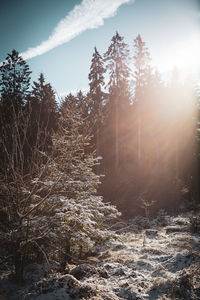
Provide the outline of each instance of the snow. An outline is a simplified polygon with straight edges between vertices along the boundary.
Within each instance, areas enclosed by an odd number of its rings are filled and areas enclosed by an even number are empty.
[[[175,217],[163,216],[159,217],[152,221],[148,221],[146,218],[138,217],[130,220],[124,225],[124,229],[117,230],[117,239],[109,241],[108,245],[100,248],[100,254],[96,257],[91,257],[86,260],[84,264],[76,266],[72,265],[68,265],[68,274],[64,275],[53,272],[48,277],[35,282],[31,285],[27,286],[26,291],[22,289],[20,295],[19,291],[12,300],[31,299],[41,300],[54,299],[61,300],[82,299],[99,300],[138,299],[143,300],[148,299],[152,300],[157,299],[179,299],[196,300],[200,299],[200,234],[190,232],[189,216],[185,215]],[[33,279],[37,274],[38,266],[30,275]],[[2,288],[0,282],[0,295]],[[168,229],[173,227],[173,231]],[[23,294],[26,298],[21,298]]]

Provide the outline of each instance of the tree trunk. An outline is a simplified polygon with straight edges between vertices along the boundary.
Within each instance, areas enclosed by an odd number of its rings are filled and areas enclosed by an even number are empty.
[[[100,155],[100,130],[99,125],[99,121],[98,119],[97,124],[96,136],[97,148],[97,157],[101,156]],[[100,165],[97,165],[97,174],[98,174],[100,169]]]
[[[138,115],[138,152],[137,150],[138,154],[138,164],[140,167],[141,157],[141,111],[140,104],[138,101],[138,111],[137,109]]]
[[[119,98],[117,94],[116,98],[115,111],[116,109],[115,114],[115,169],[118,170],[119,166]]]
[[[178,143],[177,139],[176,141],[175,144],[176,142],[175,155],[175,170],[176,182],[178,180],[179,176],[179,156],[177,155],[179,155],[178,151],[179,151]]]

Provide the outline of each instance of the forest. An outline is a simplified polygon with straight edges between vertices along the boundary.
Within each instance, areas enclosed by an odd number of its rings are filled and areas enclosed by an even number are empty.
[[[126,44],[123,37],[116,31],[106,52],[101,55],[95,46],[88,77],[89,90],[86,94],[80,90],[76,95],[71,93],[61,99],[57,97],[52,85],[45,80],[45,74],[38,74],[38,80],[31,83],[31,71],[27,63],[15,49],[9,54],[0,67],[0,259],[0,270],[9,273],[19,285],[25,278],[25,271],[30,264],[45,264],[49,266],[55,262],[54,271],[66,274],[66,266],[72,264],[79,266],[89,257],[95,256],[99,249],[116,239],[116,232],[122,228],[120,224],[130,225],[129,220],[148,220],[148,228],[152,228],[151,220],[165,214],[169,216],[200,210],[200,89],[191,75],[183,80],[178,69],[174,69],[169,80],[165,80],[153,66],[149,49],[139,34],[130,45]],[[86,293],[82,286],[82,296],[76,299],[136,299],[136,295],[113,298],[93,298]],[[200,226],[199,216],[189,220],[195,233],[199,232]],[[43,299],[20,296],[12,299]],[[101,268],[101,277],[106,278],[106,274]],[[44,299],[69,299],[48,297]],[[143,236],[143,249],[145,246],[145,236]],[[186,297],[178,299],[199,299]],[[122,248],[127,241],[120,244]]]

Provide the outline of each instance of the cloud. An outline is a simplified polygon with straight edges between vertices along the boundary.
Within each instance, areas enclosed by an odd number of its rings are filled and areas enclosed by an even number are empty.
[[[104,24],[104,20],[113,16],[116,14],[117,10],[121,5],[126,3],[133,2],[133,0],[83,0],[80,5],[76,5],[72,11],[63,19],[60,21],[52,33],[46,41],[44,41],[39,45],[33,48],[30,48],[26,51],[20,54],[26,60],[43,54],[58,46],[63,44],[69,41],[83,32],[88,29],[93,29],[103,25]]]

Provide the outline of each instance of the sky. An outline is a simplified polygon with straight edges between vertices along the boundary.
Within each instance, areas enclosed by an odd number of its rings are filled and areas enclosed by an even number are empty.
[[[156,67],[164,77],[176,67],[186,76],[191,74],[200,79],[200,0],[73,0],[0,0],[0,61],[2,62],[13,49],[17,50],[28,63],[32,72],[32,80],[37,80],[40,73],[44,73],[47,82],[50,82],[57,94],[62,96],[70,92],[76,92],[81,89],[88,90],[88,77],[94,46],[103,55],[109,46],[113,35],[117,31],[124,37],[124,41],[130,46],[130,50],[133,51],[133,41],[139,33],[150,51],[152,59],[152,65]]]

